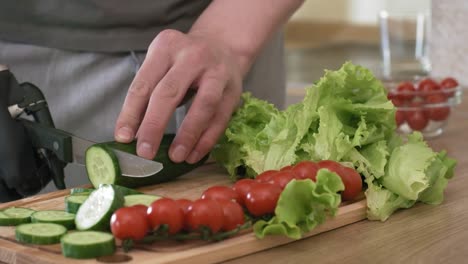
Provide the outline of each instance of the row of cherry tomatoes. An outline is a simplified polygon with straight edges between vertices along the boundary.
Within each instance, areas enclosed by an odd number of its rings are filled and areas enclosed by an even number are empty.
[[[343,200],[352,200],[362,191],[362,181],[360,175],[354,169],[344,166],[337,162],[327,160],[316,163],[309,161],[304,161],[292,166],[287,166],[279,170],[269,170],[258,175],[255,180],[251,179],[242,179],[236,182],[232,187],[222,186],[213,186],[205,190],[200,198],[196,200],[163,198],[157,200],[148,207],[142,205],[120,208],[113,215],[111,219],[111,230],[116,238],[123,239],[141,240],[151,231],[155,231],[164,225],[169,236],[182,232],[200,232],[204,228],[208,228],[212,234],[222,231],[231,231],[243,225],[245,220],[244,209],[252,218],[273,214],[282,191],[289,182],[294,179],[310,179],[315,182],[318,169],[325,168],[334,172],[340,176],[345,186],[345,190],[341,193]]]
[[[391,91],[388,93],[388,97],[397,108],[396,117],[395,115],[397,126],[400,126],[406,122],[412,130],[421,131],[427,126],[430,120],[437,121],[444,121],[449,117],[451,109],[448,105],[446,105],[448,98],[454,96],[454,89],[458,86],[458,82],[453,78],[449,77],[444,79],[439,83],[429,78],[423,80],[415,86],[410,82],[404,82],[400,83],[395,91]]]

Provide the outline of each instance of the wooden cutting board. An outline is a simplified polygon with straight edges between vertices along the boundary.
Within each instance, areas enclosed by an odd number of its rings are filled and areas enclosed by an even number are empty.
[[[113,256],[89,260],[79,260],[67,259],[61,255],[60,245],[37,246],[33,245],[26,245],[16,242],[14,235],[14,227],[0,227],[0,262],[13,263],[33,263],[37,264],[54,263],[101,263],[105,262],[136,263],[212,263],[224,261],[295,241],[282,236],[271,236],[260,240],[255,237],[253,233],[248,230],[234,237],[218,242],[191,241],[187,242],[160,242],[148,245],[139,245],[128,253],[124,253],[119,245],[117,253]],[[172,182],[158,185],[141,188],[145,193],[176,198],[184,198],[197,199],[207,187],[215,185],[224,185],[228,186],[232,184],[224,169],[215,164],[207,164]],[[310,233],[306,234],[304,238],[316,235],[320,233],[359,221],[366,218],[366,203],[363,199],[347,204],[342,204],[336,217],[330,219]],[[0,204],[0,209],[12,206],[25,207],[37,210],[64,209],[64,197],[69,194],[69,190],[63,190],[24,199],[8,203]]]

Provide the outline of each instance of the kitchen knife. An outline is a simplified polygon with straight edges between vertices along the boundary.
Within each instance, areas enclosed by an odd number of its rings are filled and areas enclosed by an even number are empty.
[[[29,121],[23,119],[22,121],[32,141],[34,147],[48,149],[54,152],[60,160],[69,163],[75,163],[81,165],[85,165],[85,153],[88,148],[97,143],[80,138],[61,130],[42,125],[36,122]],[[113,149],[118,159],[121,172],[123,176],[140,178],[154,175],[163,169],[163,164],[152,160],[145,159],[135,155],[125,152],[119,150]]]

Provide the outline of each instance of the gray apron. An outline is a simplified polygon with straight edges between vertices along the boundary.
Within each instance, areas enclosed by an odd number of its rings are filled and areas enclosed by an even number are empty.
[[[119,114],[129,86],[145,56],[145,52],[102,53],[94,52],[72,51],[10,42],[0,41],[0,64],[7,64],[20,82],[28,81],[35,84],[42,89],[49,104],[55,123],[57,127],[81,137],[98,142],[113,140],[113,133],[116,120]],[[244,91],[251,91],[255,96],[269,101],[282,108],[284,103],[285,93],[285,75],[283,63],[283,47],[282,34],[278,32],[260,54],[244,82]],[[66,167],[66,179],[67,187],[88,183],[84,167],[76,166],[71,164]],[[178,109],[167,129],[167,132],[175,132],[185,113],[184,107]],[[53,190],[53,186],[49,186],[45,191]]]

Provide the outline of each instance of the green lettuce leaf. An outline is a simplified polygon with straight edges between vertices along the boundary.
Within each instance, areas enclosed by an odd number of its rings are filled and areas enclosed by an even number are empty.
[[[367,200],[367,218],[370,220],[378,220],[383,221],[387,220],[390,215],[397,210],[401,208],[408,208],[414,205],[415,201],[408,200],[378,185],[371,177],[368,181],[368,188],[365,193]]]
[[[408,143],[394,149],[389,158],[388,170],[386,174],[382,179],[382,185],[392,192],[410,200],[417,200],[421,192],[422,192],[430,186],[430,178],[426,175],[426,171],[435,160],[437,153],[433,152],[422,139],[422,135],[419,133],[414,133],[408,137]]]
[[[325,169],[322,169],[318,171],[316,183],[309,179],[303,180],[293,180],[287,185],[281,194],[275,212],[275,216],[268,222],[263,220],[257,221],[254,226],[254,231],[257,237],[262,238],[267,235],[285,235],[291,238],[297,239],[301,237],[303,233],[308,232],[324,222],[328,216],[335,216],[342,197],[337,192],[344,190],[344,186],[339,176]]]

